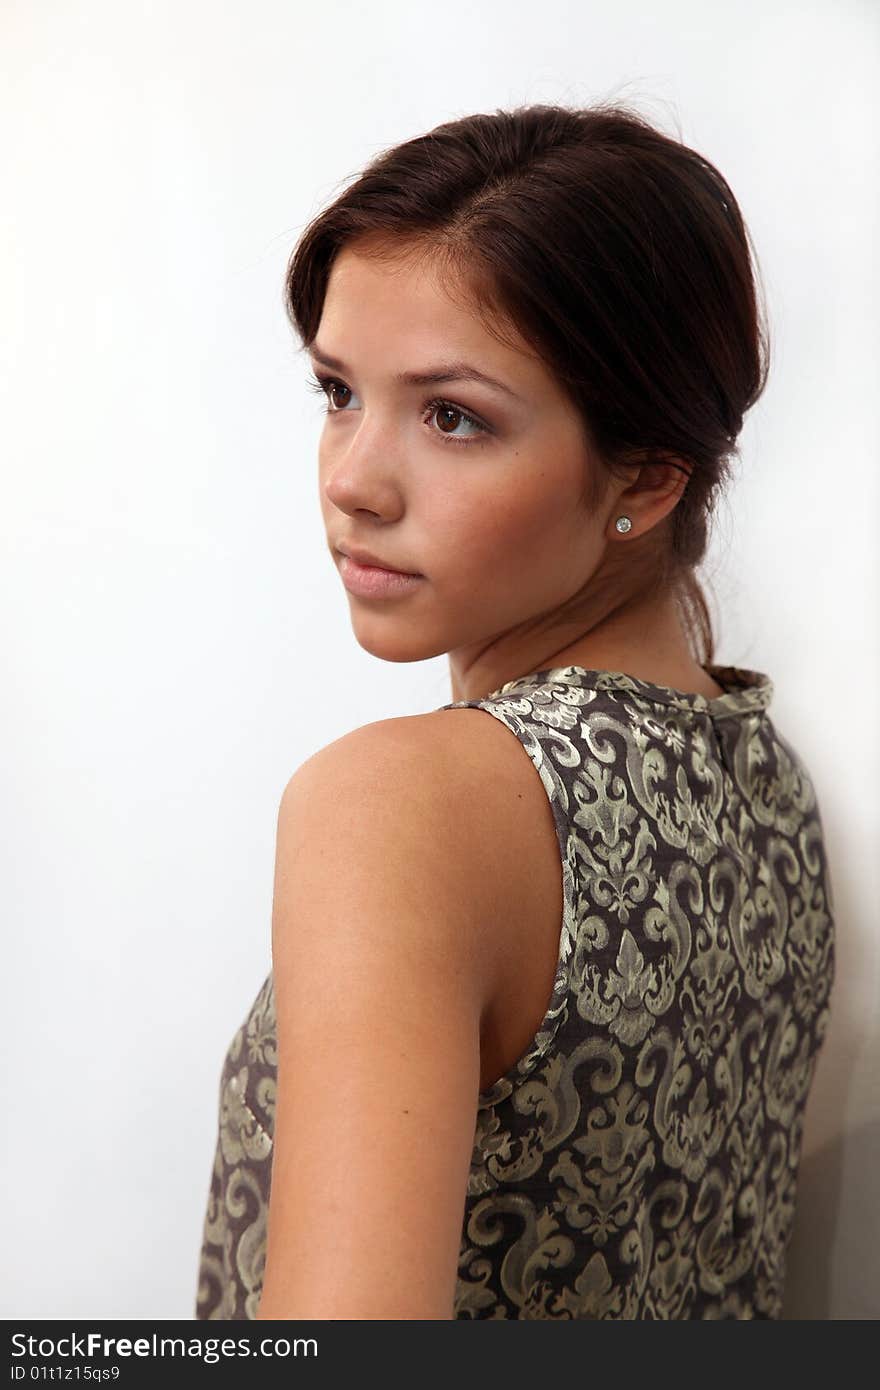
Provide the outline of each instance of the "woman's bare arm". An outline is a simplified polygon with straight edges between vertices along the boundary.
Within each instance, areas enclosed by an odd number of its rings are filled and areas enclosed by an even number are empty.
[[[452,760],[418,717],[380,721],[348,734],[304,763],[286,787],[279,810],[273,914],[273,967],[278,1036],[278,1084],[267,1257],[259,1318],[451,1318],[479,1087],[481,1019],[494,981],[490,942],[482,925],[496,905],[497,886],[488,882],[474,806],[463,805]]]

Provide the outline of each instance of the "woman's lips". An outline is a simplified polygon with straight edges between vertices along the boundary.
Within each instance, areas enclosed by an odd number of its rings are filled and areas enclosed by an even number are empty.
[[[337,550],[342,554],[347,555],[359,565],[367,567],[373,567],[392,572],[418,574],[419,572],[405,570],[400,566],[393,565],[382,557],[376,555],[366,549],[350,543],[343,543],[337,546]]]
[[[403,595],[412,591],[420,582],[424,575],[405,573],[372,565],[361,564],[342,551],[339,567],[343,582],[347,590],[357,596],[371,598],[389,598]]]

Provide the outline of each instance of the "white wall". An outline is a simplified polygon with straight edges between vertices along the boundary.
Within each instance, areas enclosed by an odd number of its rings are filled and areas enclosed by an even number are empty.
[[[878,1022],[878,500],[877,87],[879,10],[859,0],[597,3],[342,4],[4,0],[0,14],[2,248],[0,598],[2,773],[0,888],[4,950],[3,1189],[5,1241],[0,1316],[190,1318],[216,1122],[216,1092],[223,1052],[268,970],[275,819],[281,788],[304,757],[361,722],[433,708],[450,698],[444,661],[385,667],[357,647],[322,532],[314,469],[321,406],[307,391],[280,303],[284,262],[301,228],[375,152],[455,115],[530,102],[628,98],[719,164],[738,196],[761,255],[776,343],[770,386],[743,432],[743,465],[715,537],[709,569],[722,613],[718,659],[771,672],[777,687],[772,713],[814,770],[831,850],[840,937],[834,1020],[811,1103],[788,1303],[790,1317],[863,1317],[880,1314]]]

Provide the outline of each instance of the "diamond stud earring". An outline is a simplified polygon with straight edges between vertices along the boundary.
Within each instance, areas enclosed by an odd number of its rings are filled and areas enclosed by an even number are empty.
[[[627,515],[622,515],[616,519],[615,525],[618,532],[625,533],[631,529],[632,525],[631,519]]]

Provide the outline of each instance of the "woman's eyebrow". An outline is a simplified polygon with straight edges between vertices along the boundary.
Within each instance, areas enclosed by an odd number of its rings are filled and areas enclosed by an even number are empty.
[[[460,360],[453,360],[436,366],[424,372],[401,372],[396,375],[395,380],[401,384],[417,386],[429,386],[451,381],[474,381],[498,390],[517,400],[522,400],[509,386],[470,364]],[[345,373],[349,373],[349,368],[341,360],[326,353],[314,343],[309,350],[313,358],[324,366]]]

